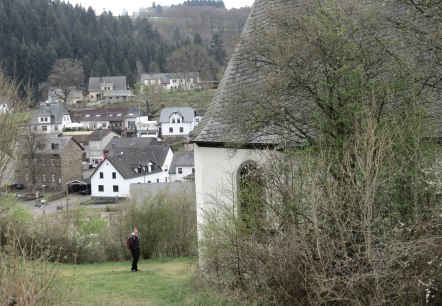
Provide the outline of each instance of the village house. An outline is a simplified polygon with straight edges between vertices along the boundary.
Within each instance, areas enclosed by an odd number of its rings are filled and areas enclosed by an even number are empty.
[[[198,72],[182,72],[180,73],[154,73],[142,74],[140,78],[140,83],[142,87],[142,91],[147,91],[155,93],[164,92],[172,90],[185,90],[183,91],[192,90],[197,88],[200,81]]]
[[[83,99],[83,92],[75,87],[71,87],[66,102],[67,105],[72,105],[81,104],[81,103]],[[48,95],[47,102],[52,103],[64,103],[63,97],[63,93],[61,88],[50,88],[48,92]]]
[[[126,80],[126,76],[107,76],[105,77],[89,77],[88,91],[89,93],[88,97],[90,101],[99,101],[104,100],[110,102],[124,102],[135,95],[128,88]]]
[[[175,152],[172,161],[169,171],[170,179],[171,182],[180,181],[193,181],[195,172],[194,163],[194,152]]]
[[[190,132],[194,129],[195,125],[200,121],[202,117],[200,111],[198,117],[195,116],[195,112],[193,108],[189,107],[170,107],[162,109],[160,115],[160,119],[159,121],[161,129],[161,137],[174,136],[188,136]],[[198,118],[198,122],[194,121]]]
[[[30,124],[31,132],[36,133],[42,134],[61,133],[66,126],[72,123],[70,114],[61,104],[41,103],[38,109],[34,114]]]
[[[120,135],[128,137],[140,136],[149,134],[150,135],[158,135],[157,121],[149,121],[149,118],[144,111],[137,108],[132,109],[99,109],[75,111],[71,111],[74,120],[86,129],[94,130],[97,129],[110,129]]]
[[[162,183],[170,181],[168,172],[173,156],[173,152],[168,144],[156,144],[146,147],[138,147],[135,145],[127,147],[121,147],[111,156],[107,156],[101,164],[96,169],[91,177],[91,182],[92,198],[98,200],[112,201],[130,197],[130,185],[141,183]]]
[[[36,139],[35,147],[31,152],[29,148],[22,150],[23,154],[19,163],[17,163],[16,174],[16,180],[24,183],[26,187],[31,188],[35,190],[39,189],[54,190],[64,190],[67,182],[77,179],[82,178],[82,167],[83,147],[75,141],[72,137],[68,136],[42,135]]]
[[[113,138],[121,138],[121,136],[110,130],[96,130],[91,134],[89,136],[89,142],[88,151],[86,155],[87,162],[93,167],[95,167],[101,163],[104,159],[104,154],[103,152],[105,148]]]

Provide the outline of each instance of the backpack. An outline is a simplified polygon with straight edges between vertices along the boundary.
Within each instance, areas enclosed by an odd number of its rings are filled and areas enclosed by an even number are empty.
[[[132,246],[132,240],[130,235],[126,240],[126,248],[130,250]]]

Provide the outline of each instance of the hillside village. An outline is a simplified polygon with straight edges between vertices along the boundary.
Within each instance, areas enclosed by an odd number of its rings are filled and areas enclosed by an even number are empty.
[[[198,34],[184,42],[176,30],[176,44],[170,45],[165,64],[166,47],[144,62],[131,57],[133,71],[125,75],[114,66],[111,73],[87,72],[87,89],[82,88],[84,60],[69,58],[57,59],[39,91],[45,95],[37,104],[22,91],[23,104],[7,102],[18,98],[16,83],[0,83],[6,94],[0,94],[3,148],[0,157],[3,184],[0,199],[0,258],[7,262],[0,266],[0,298],[11,304],[68,304],[77,297],[59,297],[52,287],[61,277],[61,286],[91,287],[93,304],[204,305],[442,305],[442,200],[442,164],[441,160],[442,118],[442,51],[441,3],[404,0],[364,2],[328,1],[255,0],[231,56],[227,60],[218,34],[204,47]],[[158,270],[152,270],[151,259],[163,257],[190,257],[194,265],[185,267],[198,278],[183,289],[157,281]],[[80,277],[66,278],[66,265],[61,265],[62,273],[40,268],[55,262],[75,265],[101,262],[95,269],[87,265],[88,273],[102,276],[102,281],[85,283]],[[44,213],[49,200],[66,197],[66,211],[61,205],[54,214]],[[222,0],[188,0],[182,6],[207,4],[224,9]],[[145,292],[162,287],[172,287],[161,299],[146,297]],[[40,208],[32,218],[17,204],[20,199]],[[142,293],[124,291],[134,283],[133,272],[142,277]],[[157,18],[164,9],[154,3],[151,8],[138,13]],[[72,196],[82,199],[75,209],[67,209]],[[120,263],[132,258],[132,267],[120,268]],[[170,102],[169,97],[181,93],[180,102]],[[26,285],[16,286],[21,275],[27,279]],[[160,39],[158,34],[149,27],[143,29]],[[219,80],[215,77],[220,66],[224,68]],[[31,271],[20,275],[20,265]],[[144,21],[138,19],[137,36]],[[29,281],[41,273],[43,280]],[[196,291],[198,301],[187,296]],[[116,290],[123,283],[123,295]],[[48,288],[43,294],[34,288]],[[194,102],[201,92],[203,101]],[[145,41],[136,41],[139,50]]]
[[[8,183],[24,186],[21,194],[46,194],[63,191],[67,194],[80,193],[91,196],[93,201],[102,203],[120,201],[131,197],[130,184],[164,184],[177,181],[194,181],[194,167],[192,147],[189,143],[189,135],[206,114],[204,109],[194,109],[190,107],[166,107],[160,110],[158,120],[152,120],[146,109],[131,107],[124,108],[124,104],[137,100],[137,96],[128,86],[125,76],[90,77],[87,93],[83,96],[73,85],[67,100],[63,101],[56,93],[61,91],[60,87],[50,90],[46,101],[39,104],[32,117],[24,139],[33,139],[16,162],[15,178]],[[142,74],[140,81],[140,92],[151,92],[156,95],[167,94],[173,91],[187,91],[202,90],[198,73],[190,72],[166,73]],[[109,107],[105,108],[88,107],[89,103],[95,106],[102,104]],[[112,108],[113,103],[118,103],[118,108]],[[173,140],[174,150],[168,140]],[[184,159],[182,153],[186,154]]]

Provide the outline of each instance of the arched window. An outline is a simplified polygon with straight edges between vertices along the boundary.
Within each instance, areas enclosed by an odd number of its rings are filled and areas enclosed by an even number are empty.
[[[248,161],[241,165],[238,171],[238,192],[239,214],[242,219],[249,228],[260,228],[264,220],[265,215],[264,202],[264,198],[263,177],[261,172],[254,161]]]

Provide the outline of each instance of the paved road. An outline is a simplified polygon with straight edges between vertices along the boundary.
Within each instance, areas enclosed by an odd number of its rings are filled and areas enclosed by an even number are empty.
[[[36,206],[36,200],[25,201],[21,203],[30,210],[33,214],[38,215],[49,214],[57,212],[60,208],[64,211],[67,209],[72,209],[77,206],[82,202],[87,200],[91,198],[90,196],[85,196],[77,194],[70,194],[69,196],[49,202],[39,207]],[[87,208],[102,208],[113,204],[101,204],[99,205],[88,205]]]

